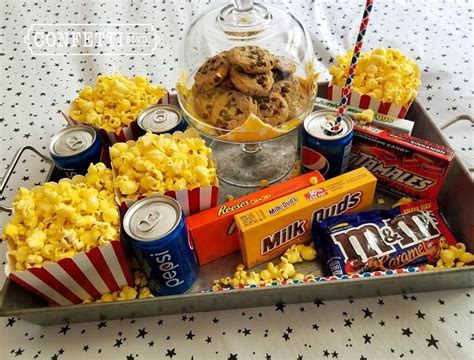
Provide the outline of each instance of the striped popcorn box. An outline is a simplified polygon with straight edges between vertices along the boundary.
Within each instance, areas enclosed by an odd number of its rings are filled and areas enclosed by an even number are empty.
[[[168,191],[163,194],[177,200],[184,212],[185,216],[191,215],[208,209],[217,205],[219,187],[217,184],[206,187],[198,187],[191,190],[172,191]],[[145,197],[146,196],[141,196],[136,200],[129,200],[123,199],[116,193],[116,198],[119,205],[121,214],[124,215],[130,206],[137,201]]]
[[[395,118],[404,119],[412,103],[411,101],[407,106],[396,105],[391,103],[385,102],[365,94],[361,94],[357,92],[353,91],[349,94],[348,100],[348,104],[361,109],[372,109],[376,113],[390,116]],[[327,99],[334,102],[339,103],[342,97],[342,93],[343,89],[329,82],[327,93]]]
[[[103,129],[92,126],[100,135],[103,142],[104,146],[108,147],[118,142],[125,142],[129,140],[136,140],[142,134],[135,119],[128,127],[124,127],[118,134],[114,132],[109,132]],[[69,125],[75,125],[82,124],[72,119],[69,115],[73,109],[73,105],[69,106],[71,107],[60,111]],[[167,92],[158,102],[158,104],[175,104],[177,101],[175,97]]]
[[[134,286],[133,278],[128,266],[128,262],[121,242],[117,240],[106,246],[96,247],[87,252],[77,253],[74,257],[62,259],[56,263],[47,263],[40,267],[21,271],[16,271],[14,267],[14,257],[10,255],[7,260],[5,270],[8,277],[13,281],[43,298],[54,305],[69,305],[81,303],[84,299],[99,299],[102,294],[120,290],[124,285]]]

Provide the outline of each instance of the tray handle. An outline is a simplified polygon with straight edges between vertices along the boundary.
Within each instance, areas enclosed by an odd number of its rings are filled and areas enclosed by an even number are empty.
[[[471,115],[465,114],[461,114],[447,121],[439,126],[440,129],[443,130],[457,122],[461,120],[467,120],[471,122],[472,123],[474,123],[474,119]]]
[[[32,146],[28,145],[19,149],[15,154],[6,171],[5,176],[1,179],[0,188],[0,196],[3,192],[22,154],[27,150],[31,151],[35,153],[46,161],[50,166],[47,176],[48,180],[54,168],[52,161],[52,159],[42,153]],[[10,213],[12,213],[12,207],[6,206],[0,203],[0,211]]]

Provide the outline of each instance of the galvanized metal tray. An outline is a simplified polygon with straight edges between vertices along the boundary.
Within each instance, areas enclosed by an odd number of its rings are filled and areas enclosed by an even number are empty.
[[[456,268],[439,271],[406,273],[394,276],[385,276],[277,286],[233,290],[218,292],[203,292],[211,287],[213,279],[232,274],[237,264],[241,261],[239,253],[235,253],[201,267],[198,279],[187,294],[117,302],[55,307],[50,307],[46,302],[14,283],[8,280],[3,288],[0,300],[0,316],[17,316],[37,324],[49,324],[81,322],[133,317],[141,317],[165,314],[192,312],[270,305],[278,303],[294,303],[314,301],[316,299],[338,299],[350,297],[365,297],[385,295],[407,292],[421,292],[474,286],[474,267]],[[439,197],[440,206],[457,239],[465,243],[469,251],[474,251],[474,186],[469,172],[456,155]],[[415,121],[413,135],[440,144],[449,145],[419,101],[415,100],[406,118]],[[222,183],[220,193],[221,198],[229,193],[238,196],[253,189],[241,189]],[[303,269],[299,264],[299,270],[317,275],[322,275],[321,269],[317,262],[306,262]],[[319,85],[319,97],[326,97],[327,82]],[[295,132],[284,141],[297,141]]]

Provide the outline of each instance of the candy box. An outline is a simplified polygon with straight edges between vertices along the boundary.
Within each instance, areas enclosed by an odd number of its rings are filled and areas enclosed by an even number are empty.
[[[389,117],[395,118],[404,119],[413,101],[404,106],[387,102],[383,102],[379,99],[370,96],[366,94],[361,94],[353,90],[349,95],[347,104],[360,109],[372,109],[376,113],[391,116]],[[333,102],[339,103],[342,97],[343,90],[344,89],[329,82],[327,92],[327,99]]]
[[[370,209],[374,196],[377,179],[365,168],[360,168],[307,188],[303,189],[236,215],[235,219],[239,233],[239,239],[243,260],[247,267],[252,267],[283,254],[291,245],[309,241],[311,237],[311,224],[315,221],[319,221],[327,217],[345,213]]]
[[[349,168],[366,167],[371,173],[377,177],[379,189],[397,196],[404,196],[418,199],[425,198],[435,198],[443,185],[444,180],[454,156],[454,150],[444,146],[432,143],[416,137],[397,133],[371,125],[355,125]]]
[[[13,281],[42,297],[54,305],[65,305],[78,304],[87,299],[99,299],[102,294],[120,290],[124,286],[134,286],[132,277],[122,245],[118,239],[105,246],[96,247],[87,252],[78,253],[73,257],[60,260],[56,263],[50,262],[38,268],[34,267],[21,271],[15,271],[13,255],[8,256],[5,268],[6,275]]]
[[[317,182],[325,180],[318,171],[313,171],[292,179],[282,182],[230,201],[186,218],[186,223],[189,236],[192,239],[199,263],[201,266],[207,263],[239,250],[238,232],[236,230],[234,216],[245,210],[251,209],[257,206],[299,190],[311,186],[310,178],[314,177]]]

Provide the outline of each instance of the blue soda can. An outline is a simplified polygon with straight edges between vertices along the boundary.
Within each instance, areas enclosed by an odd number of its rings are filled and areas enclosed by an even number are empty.
[[[51,140],[49,148],[50,155],[54,162],[57,168],[65,173],[68,178],[78,174],[85,175],[88,168],[91,163],[97,163],[101,160],[102,152],[102,143],[100,138],[92,127],[83,125],[76,125],[67,127],[58,132]]]
[[[158,104],[150,107],[142,112],[137,119],[137,123],[141,131],[142,135],[149,131],[156,134],[169,133],[173,133],[176,131],[184,131],[186,127],[186,123],[180,110],[175,106],[167,104]]]
[[[310,113],[304,120],[302,132],[301,157],[302,171],[306,172],[314,170],[318,170],[327,180],[339,175],[347,170],[350,155],[353,136],[353,123],[350,117],[343,113],[341,131],[335,135],[328,134],[324,127],[328,121],[334,120],[336,112],[331,110],[321,110]]]
[[[123,218],[123,228],[126,239],[138,258],[144,272],[148,278],[150,290],[157,295],[172,295],[185,293],[197,279],[198,267],[191,240],[188,236],[184,220],[184,214],[177,201],[167,196],[159,195],[154,195],[135,202],[126,212]]]

